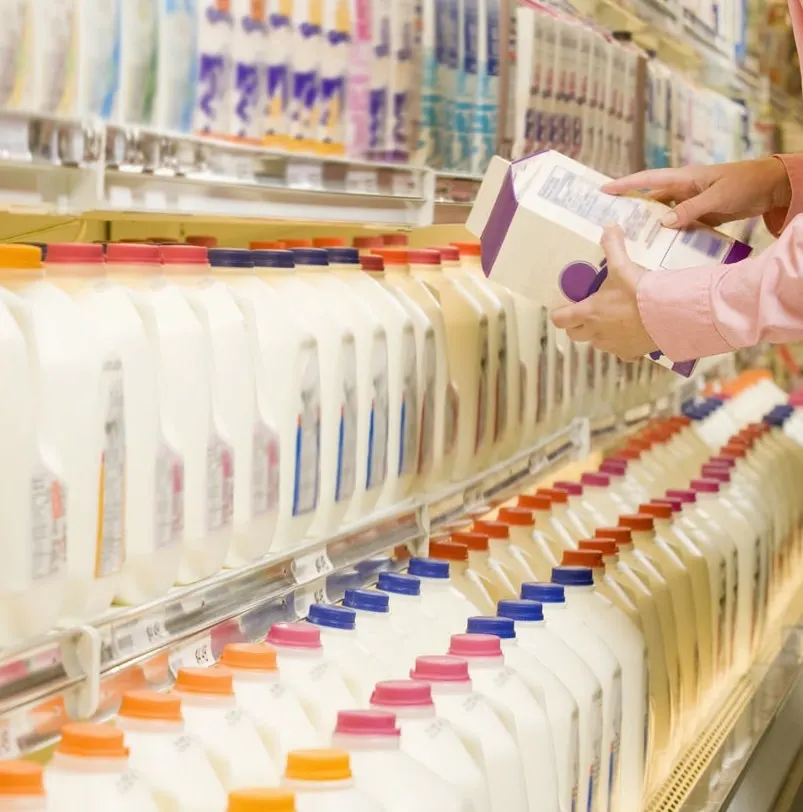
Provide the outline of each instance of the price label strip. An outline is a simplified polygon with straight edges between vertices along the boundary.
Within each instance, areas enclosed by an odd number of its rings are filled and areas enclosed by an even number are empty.
[[[326,582],[325,578],[321,578],[296,590],[293,597],[295,614],[298,619],[304,618],[308,615],[310,607],[316,603],[329,603],[326,587]]]
[[[176,676],[180,668],[189,667],[211,667],[215,662],[212,649],[212,642],[211,635],[207,634],[179,647],[169,655],[169,665],[171,673]]]
[[[329,574],[334,571],[334,566],[329,557],[326,548],[300,556],[293,561],[291,565],[291,571],[297,584],[304,584],[312,580]]]
[[[149,650],[158,646],[169,638],[164,616],[157,616],[138,619],[122,626],[115,631],[115,649],[118,656],[134,655],[136,653]]]
[[[296,189],[308,189],[323,190],[323,164],[318,162],[310,161],[291,161],[287,161],[285,179],[288,187]]]
[[[379,194],[379,179],[377,170],[349,169],[346,175],[345,182],[346,192],[361,194]]]

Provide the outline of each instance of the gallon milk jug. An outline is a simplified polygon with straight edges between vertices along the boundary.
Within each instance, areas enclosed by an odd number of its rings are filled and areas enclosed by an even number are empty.
[[[248,789],[236,790],[229,793],[226,812],[296,812],[295,795],[289,790],[273,788]]]
[[[400,745],[401,731],[397,726],[395,714],[387,710],[341,711],[332,740],[332,747],[349,753],[352,771],[357,789],[377,801],[388,812],[465,812],[471,807],[455,789],[403,750]]]
[[[105,470],[123,466],[122,496],[124,523],[122,530],[126,556],[116,596],[120,602],[135,604],[144,603],[162,596],[175,584],[181,555],[181,524],[175,521],[175,502],[181,503],[182,463],[175,450],[168,445],[162,426],[155,358],[141,318],[125,288],[107,283],[102,246],[97,244],[50,244],[48,250],[47,275],[51,282],[73,298],[104,355],[104,368],[120,372],[112,394],[118,416],[109,426],[121,433],[116,454],[106,453]]]
[[[299,699],[282,680],[278,669],[276,651],[266,644],[228,644],[221,655],[220,664],[231,672],[238,707],[243,710],[255,725],[274,763],[283,764],[290,750],[320,746],[320,737],[302,707]]]
[[[546,711],[551,727],[556,760],[560,807],[571,809],[580,796],[579,775],[579,716],[577,704],[569,691],[554,674],[526,649],[519,646],[513,621],[504,617],[470,617],[467,626],[468,633],[493,635],[499,638],[506,664],[514,669]]]
[[[474,689],[488,700],[516,742],[523,765],[530,811],[560,808],[557,763],[550,724],[546,713],[520,676],[513,669],[506,667],[499,638],[493,635],[477,634],[453,635],[448,654],[466,660]]]
[[[452,431],[455,437],[455,453],[452,479],[459,480],[483,468],[489,453],[493,427],[488,416],[490,394],[489,363],[490,354],[488,317],[482,307],[468,291],[454,279],[443,272],[439,255],[416,255],[416,262],[410,266],[413,277],[425,283],[437,300],[443,313],[449,354],[449,366],[455,390],[451,408],[447,405],[447,424],[454,427],[446,431],[447,439]]]
[[[417,471],[420,409],[420,395],[418,386],[419,364],[414,324],[401,302],[361,269],[357,250],[352,248],[328,248],[329,267],[332,274],[346,283],[351,291],[372,310],[385,329],[388,343],[388,377],[389,407],[387,477],[378,505],[383,506],[392,505],[406,497],[414,485]]]
[[[597,527],[606,524],[604,517],[597,509],[591,500],[586,497],[585,486],[579,482],[560,481],[553,483],[553,489],[565,491],[569,496],[568,504],[577,516],[584,526],[592,530]]]
[[[585,784],[586,805],[578,808],[588,809],[588,798],[595,798],[601,766],[600,739],[594,735],[603,728],[603,700],[601,684],[585,661],[556,633],[544,619],[542,604],[535,601],[517,600],[504,600],[499,602],[497,611],[499,616],[514,621],[516,638],[520,647],[530,652],[563,683],[571,693],[578,706],[579,738],[579,768],[581,787]]]
[[[183,509],[183,544],[178,576],[179,583],[189,583],[214,574],[224,565],[231,539],[232,461],[224,442],[218,437],[214,421],[210,379],[211,369],[203,327],[180,289],[163,279],[159,247],[145,244],[108,244],[106,252],[107,275],[110,281],[126,288],[142,319],[157,363],[157,376],[165,434],[183,460],[183,504],[176,507],[175,521],[181,522]]]
[[[144,781],[129,766],[129,750],[125,745],[123,732],[113,726],[85,723],[70,723],[61,729],[61,738],[45,771],[44,782],[49,801],[46,809],[58,812],[73,812],[78,809],[88,812],[160,812]]]
[[[620,514],[631,512],[628,505],[620,500],[610,487],[611,481],[607,474],[588,472],[581,475],[581,483],[584,487],[584,497],[588,515],[593,519],[592,526],[606,526],[615,525]]]
[[[282,785],[295,794],[295,812],[385,812],[382,805],[356,788],[351,769],[348,753],[338,750],[308,750],[291,752],[288,757]]]
[[[499,581],[506,592],[508,580],[512,586],[516,595],[521,583],[534,578],[536,561],[530,532],[532,517],[526,512],[519,516],[506,515],[507,521],[494,521],[480,520],[475,522],[472,531],[482,533],[488,536],[490,560],[499,563],[492,568],[497,571]]]
[[[382,591],[362,589],[345,589],[343,605],[354,612],[357,638],[362,644],[382,665],[382,670],[394,677],[403,678],[414,658],[413,641],[409,636],[404,638],[396,631],[391,620],[389,596]]]
[[[41,421],[44,404],[38,404],[36,398],[37,364],[24,335],[24,319],[16,320],[13,303],[24,309],[23,301],[0,288],[0,386],[6,395],[0,402],[0,453],[4,459],[15,459],[14,465],[4,465],[0,474],[0,524],[4,528],[3,569],[0,579],[0,646],[5,647],[45,633],[57,622],[64,596],[66,569],[65,479],[64,463],[52,441],[46,446]],[[42,274],[37,249],[31,246],[0,246],[0,285],[9,274],[33,281]]]
[[[505,564],[494,557],[491,552],[491,540],[489,535],[481,530],[469,530],[453,532],[450,537],[453,542],[467,548],[468,556],[468,564],[471,570],[477,574],[494,604],[500,599],[514,597],[518,594],[518,590],[514,585],[515,577],[512,572],[508,571]]]
[[[334,729],[338,711],[357,707],[357,702],[334,664],[324,653],[320,629],[310,623],[277,623],[272,626],[266,640],[276,651],[279,669],[286,683],[299,698],[305,711],[319,734],[327,738]]]
[[[198,740],[226,790],[252,786],[277,785],[279,777],[278,768],[271,759],[253,723],[237,705],[231,672],[220,668],[179,668],[172,693],[180,698],[187,732]]]
[[[630,460],[619,456],[612,456],[604,459],[599,470],[611,477],[612,483],[619,480],[621,486],[621,490],[629,504],[636,504],[648,500],[651,492],[660,493],[662,489],[658,487],[647,489],[635,478],[630,468]]]
[[[488,612],[495,604],[482,575],[471,568],[469,558],[469,548],[465,545],[455,541],[436,540],[430,539],[428,547],[429,557],[438,560],[448,561],[450,568],[450,575],[455,587],[483,612]]]
[[[517,585],[519,589],[522,583],[547,579],[554,562],[559,563],[565,548],[563,544],[553,533],[551,525],[551,502],[547,497],[531,496],[528,501],[529,508],[500,508],[500,519],[503,512],[506,522],[516,521],[518,543],[527,549],[531,575],[520,579]]]
[[[195,812],[221,812],[226,806],[226,794],[210,762],[198,742],[186,733],[180,698],[178,696],[143,690],[124,694],[115,724],[124,733],[126,745],[129,750],[129,764],[143,779],[160,810],[191,810]]]
[[[43,776],[43,767],[38,763],[21,760],[7,760],[0,763],[0,812],[45,812],[49,809],[55,809],[56,805],[49,802],[45,795]]]
[[[412,679],[430,683],[437,714],[451,723],[469,751],[473,754],[485,774],[489,789],[492,812],[526,812],[529,808],[523,765],[516,743],[488,701],[480,694],[474,692],[466,661],[450,656],[434,657],[418,657],[411,675]]]
[[[390,677],[391,673],[377,655],[364,645],[357,635],[356,626],[356,615],[354,610],[341,606],[333,606],[325,604],[313,604],[309,609],[307,621],[317,627],[327,658],[336,669],[349,689],[356,703],[360,706],[367,704],[376,682]]]
[[[569,503],[569,493],[565,490],[556,487],[554,488],[539,488],[534,495],[548,498],[551,502],[553,526],[562,528],[565,532],[559,535],[567,544],[570,538],[575,544],[581,539],[588,538],[590,534],[588,527]],[[533,498],[531,494],[522,494],[517,501],[520,507],[528,508],[528,500]]]
[[[396,716],[397,724],[401,730],[401,746],[402,750],[449,784],[461,797],[466,808],[475,812],[487,812],[491,809],[487,782],[483,772],[450,723],[436,714],[430,684],[410,680],[379,682],[371,699],[371,707],[393,712]]]
[[[203,329],[208,356],[214,426],[218,444],[215,451],[221,461],[217,477],[222,487],[219,514],[206,517],[209,525],[231,526],[232,533],[227,562],[238,567],[264,554],[265,550],[251,525],[253,515],[254,445],[264,432],[262,421],[257,421],[254,359],[243,315],[228,287],[218,278],[210,276],[206,248],[193,246],[167,245],[160,248],[166,283],[178,287],[193,310]],[[247,251],[231,252],[213,248],[208,257],[216,268],[224,268],[238,261],[251,261]]]
[[[297,279],[293,255],[287,251],[252,251],[256,279],[237,282],[234,289],[245,297],[240,301],[248,321],[253,318],[264,365],[264,373],[257,378],[257,394],[269,404],[288,390],[274,384],[276,375],[290,376],[287,386],[298,392],[296,422],[303,404],[314,396],[314,375],[312,390],[305,390],[304,372],[313,358],[317,358],[320,387],[320,437],[319,460],[320,475],[318,508],[308,532],[310,536],[332,535],[344,520],[355,493],[360,490],[358,474],[358,431],[360,418],[357,373],[357,353],[354,335],[345,318],[328,302],[311,295],[309,288]]]
[[[409,646],[418,648],[418,653],[425,651],[437,651],[437,646],[442,640],[442,636],[431,630],[437,623],[436,615],[424,605],[421,595],[421,580],[411,575],[391,572],[383,572],[378,575],[377,589],[388,594],[390,618],[393,629],[404,639],[411,641]],[[412,641],[415,634],[415,642]]]
[[[595,593],[592,572],[586,568],[560,567],[553,570],[553,580],[564,587],[569,612],[576,612],[608,645],[621,666],[622,679],[618,707],[614,696],[614,728],[621,727],[621,744],[614,742],[610,753],[611,763],[608,787],[610,808],[640,810],[643,793],[645,767],[644,762],[644,744],[649,722],[648,707],[648,667],[646,650],[642,634],[626,615],[601,596]],[[621,700],[627,696],[627,703]]]
[[[52,536],[36,561],[27,543],[29,570],[48,580],[63,568],[66,550],[66,591],[60,595],[56,586],[54,598],[59,607],[46,598],[42,605],[49,617],[60,608],[66,617],[94,617],[108,608],[116,592],[125,557],[123,488],[125,465],[120,397],[121,371],[119,364],[104,365],[103,352],[75,301],[42,275],[39,249],[32,246],[3,246],[0,250],[0,285],[3,297],[24,336],[36,386],[32,414],[36,414],[40,460],[33,461],[28,450],[28,473],[38,481],[36,501],[50,488],[50,504],[40,503],[31,519]],[[19,396],[24,398],[25,380]],[[27,432],[30,443],[32,426]]]

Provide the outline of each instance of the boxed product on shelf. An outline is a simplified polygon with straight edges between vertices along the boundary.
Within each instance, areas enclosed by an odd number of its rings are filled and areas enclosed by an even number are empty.
[[[192,127],[196,132],[215,135],[229,135],[231,123],[232,72],[235,20],[230,7],[230,3],[217,0],[198,0],[197,11],[197,67],[197,83],[195,87],[195,104]]]

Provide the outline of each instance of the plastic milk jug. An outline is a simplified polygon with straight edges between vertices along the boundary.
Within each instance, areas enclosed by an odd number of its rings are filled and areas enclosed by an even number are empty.
[[[454,540],[450,541],[430,539],[428,547],[429,557],[437,560],[448,561],[450,568],[450,576],[455,587],[483,612],[491,611],[496,604],[488,588],[490,581],[471,567],[469,547]]]
[[[0,766],[0,811],[5,812],[46,812],[57,807],[47,800],[45,793],[43,776],[44,772],[42,765],[35,762],[21,760],[4,760]]]
[[[468,530],[451,533],[451,541],[467,548],[469,568],[475,572],[482,582],[494,605],[499,599],[515,597],[518,593],[518,588],[513,584],[516,579],[506,568],[505,564],[494,557],[491,552],[491,540],[488,534],[479,530]]]

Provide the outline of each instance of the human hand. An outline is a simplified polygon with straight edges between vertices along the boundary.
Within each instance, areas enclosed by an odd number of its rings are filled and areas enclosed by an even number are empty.
[[[683,228],[697,221],[716,227],[724,223],[760,215],[777,208],[788,208],[791,201],[791,185],[784,164],[774,156],[755,160],[708,166],[691,166],[675,169],[646,170],[611,182],[602,187],[603,192],[619,195],[638,190],[647,190],[650,197],[668,205],[675,202],[675,208],[663,218],[662,223],[666,227]]]
[[[616,355],[626,361],[634,361],[646,354],[658,349],[644,327],[637,304],[637,286],[646,271],[632,261],[627,254],[623,230],[617,226],[607,226],[600,241],[607,258],[607,277],[598,291],[583,301],[556,309],[551,314],[552,324],[561,329],[565,329],[570,339],[580,342],[589,342],[596,348]]]

